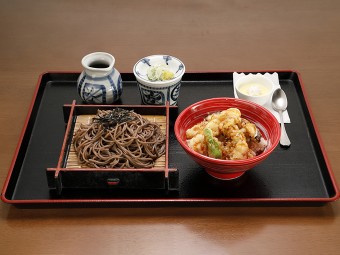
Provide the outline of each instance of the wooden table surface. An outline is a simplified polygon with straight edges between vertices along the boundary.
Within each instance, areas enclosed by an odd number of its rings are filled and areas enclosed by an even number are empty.
[[[339,105],[340,85],[340,2],[336,0],[270,1],[223,0],[127,1],[53,0],[39,1],[0,0],[0,110],[0,182],[4,183],[34,91],[38,76],[45,71],[81,71],[80,59],[89,52],[99,51],[111,52],[116,58],[116,68],[122,72],[131,72],[135,62],[142,57],[150,54],[165,53],[179,57],[186,65],[187,71],[296,70],[301,73],[316,122],[336,178],[340,181],[340,109]],[[0,202],[0,254],[325,254],[340,254],[340,202],[336,201],[321,207],[278,207],[138,208],[22,209]]]

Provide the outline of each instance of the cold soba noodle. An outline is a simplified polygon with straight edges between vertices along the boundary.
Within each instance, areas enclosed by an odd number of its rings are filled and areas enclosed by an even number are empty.
[[[98,110],[97,114],[93,119],[91,123],[87,125],[81,124],[80,128],[75,133],[73,140],[73,144],[80,164],[95,168],[149,168],[154,166],[155,160],[165,153],[165,136],[157,123],[151,122],[135,112],[117,108],[110,110]]]

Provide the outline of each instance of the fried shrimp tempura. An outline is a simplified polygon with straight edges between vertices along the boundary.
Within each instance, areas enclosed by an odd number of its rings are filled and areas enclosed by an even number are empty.
[[[195,125],[186,131],[186,137],[188,140],[189,147],[201,154],[212,157],[220,158],[220,153],[214,153],[210,151],[213,147],[215,151],[222,151],[222,159],[234,160],[251,158],[263,152],[266,146],[266,142],[264,138],[261,138],[261,135],[255,124],[241,117],[241,113],[239,109],[235,108],[229,108],[229,109],[214,113],[209,115],[201,122]],[[208,133],[210,137],[206,137]]]

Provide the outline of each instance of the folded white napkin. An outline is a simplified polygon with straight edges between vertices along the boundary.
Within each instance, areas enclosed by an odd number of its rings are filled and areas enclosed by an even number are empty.
[[[275,72],[271,74],[267,73],[263,74],[263,75],[271,80],[274,84],[274,90],[281,87],[279,83],[279,78],[277,73]],[[279,122],[280,122],[280,118],[278,112],[277,112],[272,108],[271,101],[270,101],[263,105],[266,109],[267,109],[275,116],[278,121]],[[246,75],[247,74],[234,72],[233,75],[233,83],[235,84],[237,80],[241,77]],[[285,123],[291,123],[290,118],[287,110],[283,112],[283,119]],[[234,88],[234,94],[235,98],[238,98],[237,93],[236,95],[235,85]]]

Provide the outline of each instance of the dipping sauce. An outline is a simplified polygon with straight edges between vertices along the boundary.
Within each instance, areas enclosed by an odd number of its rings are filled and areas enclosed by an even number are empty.
[[[95,61],[91,63],[90,62],[89,67],[96,68],[108,68],[110,65],[108,63],[99,61]]]
[[[252,82],[254,83],[248,83],[240,85],[239,90],[242,93],[251,96],[261,96],[266,94],[269,93],[269,89],[264,85],[260,83],[256,82]]]

